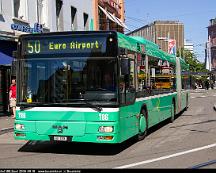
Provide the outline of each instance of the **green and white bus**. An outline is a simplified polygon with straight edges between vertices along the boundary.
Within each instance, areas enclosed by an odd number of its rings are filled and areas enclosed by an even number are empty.
[[[81,31],[79,32],[61,32],[23,35],[19,37],[16,55],[17,99],[16,117],[14,127],[14,137],[18,140],[62,141],[79,142],[108,143],[120,143],[132,137],[136,136],[140,140],[145,137],[148,129],[166,119],[174,120],[174,116],[188,106],[188,100],[189,94],[187,89],[189,85],[188,77],[183,77],[182,72],[188,71],[188,67],[184,60],[168,54],[159,49],[158,45],[139,37],[132,37],[112,31]],[[157,75],[168,75],[172,76],[171,87],[161,88],[154,88],[154,81]]]

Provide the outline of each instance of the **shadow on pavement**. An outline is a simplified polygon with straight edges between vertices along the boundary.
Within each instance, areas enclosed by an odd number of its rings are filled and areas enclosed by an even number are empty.
[[[114,155],[118,154],[124,150],[128,148],[136,142],[135,138],[132,138],[120,144],[97,144],[93,143],[65,142],[52,142],[48,141],[44,142],[36,141],[29,141],[18,150],[20,152],[27,152],[46,153],[64,154],[68,154],[87,155]]]
[[[136,136],[132,138],[131,138],[124,142],[120,144],[103,144],[89,143],[69,142],[52,142],[48,141],[44,142],[40,141],[30,141],[28,142],[17,151],[22,152],[28,152],[45,153],[66,154],[88,155],[115,155],[120,153],[126,149],[133,145],[137,142],[137,138]],[[166,120],[153,127],[148,130],[148,135],[149,135],[169,123],[169,120]],[[183,112],[179,113],[181,114],[176,115],[176,119],[180,117]]]
[[[176,128],[180,127],[193,125],[202,124],[209,123],[216,122],[216,119],[212,119],[214,120],[208,120],[194,123],[190,123],[177,126],[169,127],[172,128]]]

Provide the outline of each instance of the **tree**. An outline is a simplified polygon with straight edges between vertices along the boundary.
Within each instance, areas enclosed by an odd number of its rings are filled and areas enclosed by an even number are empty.
[[[196,55],[193,53],[192,53],[188,50],[181,49],[181,51],[177,51],[177,56],[183,57],[187,64],[189,64],[189,68],[190,72],[197,72],[197,73],[198,74],[190,75],[191,83],[192,88],[195,88],[195,83],[197,83],[204,84],[207,79],[208,79],[209,75],[209,69],[208,71],[205,67],[205,63],[200,63],[202,62],[198,61]],[[200,75],[198,72],[203,72],[206,74]]]
[[[189,64],[190,68],[190,71],[193,72],[209,72],[205,67],[205,63],[201,63],[199,60],[198,61],[196,56],[193,52],[192,54],[189,50],[186,50],[182,48],[182,49],[177,51],[177,56],[183,57],[187,64]]]

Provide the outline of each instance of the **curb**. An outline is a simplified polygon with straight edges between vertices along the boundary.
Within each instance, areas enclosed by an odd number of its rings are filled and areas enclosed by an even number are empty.
[[[0,135],[14,131],[14,127],[8,127],[10,128],[5,128],[0,130]]]

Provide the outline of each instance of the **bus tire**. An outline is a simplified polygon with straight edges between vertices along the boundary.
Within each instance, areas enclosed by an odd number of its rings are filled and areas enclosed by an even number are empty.
[[[170,123],[173,123],[175,119],[175,115],[176,111],[175,101],[172,102],[171,112]]]
[[[142,109],[141,112],[141,114],[139,122],[139,126],[138,141],[144,140],[143,139],[146,137],[147,133],[148,126],[147,119],[147,113],[146,109]]]

